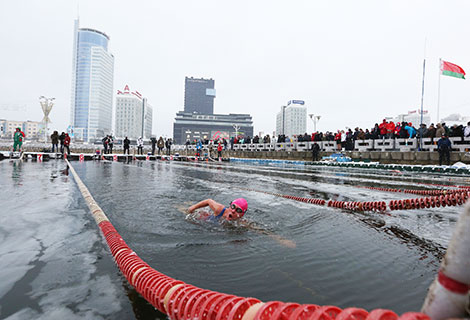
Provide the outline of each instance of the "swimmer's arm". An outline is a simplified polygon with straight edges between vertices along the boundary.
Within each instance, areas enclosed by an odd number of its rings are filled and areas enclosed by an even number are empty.
[[[262,228],[255,226],[252,224],[244,220],[239,221],[241,224],[249,229],[258,233],[266,235],[275,240],[280,244],[283,246],[290,248],[295,248],[297,244],[293,241],[282,237],[273,233],[272,232]]]
[[[202,208],[208,206],[213,210],[216,215],[220,214],[224,207],[222,205],[211,199],[206,199],[189,207],[187,211],[189,213],[188,214],[193,212],[197,209]]]

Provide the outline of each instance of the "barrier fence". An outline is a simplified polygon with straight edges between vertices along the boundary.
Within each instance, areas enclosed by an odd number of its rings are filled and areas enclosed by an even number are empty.
[[[404,152],[411,151],[436,151],[438,138],[423,138],[421,144],[419,138],[405,139],[396,139],[354,140],[354,148],[350,151],[400,151]],[[260,143],[256,144],[227,144],[227,150],[242,151],[310,151],[315,142],[319,145],[320,151],[331,152],[341,150],[336,141],[309,141],[307,142]],[[470,137],[449,137],[452,144],[452,151],[466,152],[470,151]],[[99,144],[77,143],[72,142],[70,147],[74,149],[89,150],[91,153],[98,149],[102,149],[103,145]],[[25,141],[23,146],[27,148],[39,149],[50,148],[50,143],[45,143],[29,141]],[[192,152],[196,152],[196,145],[172,145],[171,150],[178,152],[186,150]],[[0,147],[4,148],[11,148],[13,142],[9,141],[0,141]],[[123,151],[123,144],[114,144],[113,151]],[[144,151],[147,152],[151,150],[151,146],[147,142],[144,146]],[[203,152],[209,152],[209,145],[203,145]],[[213,152],[217,152],[217,145],[213,144]],[[131,145],[131,149],[136,149],[136,145]],[[165,154],[166,149],[162,150]]]

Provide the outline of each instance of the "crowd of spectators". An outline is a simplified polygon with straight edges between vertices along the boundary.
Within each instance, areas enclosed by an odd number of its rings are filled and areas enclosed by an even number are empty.
[[[432,123],[428,126],[422,123],[417,129],[411,122],[387,122],[385,118],[380,124],[376,123],[372,129],[364,129],[356,127],[354,130],[348,128],[344,130],[339,130],[335,133],[328,131],[324,132],[317,132],[294,135],[290,137],[282,134],[272,138],[268,135],[261,137],[256,135],[253,139],[249,136],[245,137],[237,137],[229,139],[231,144],[243,144],[295,142],[326,141],[337,141],[341,146],[347,150],[353,150],[355,140],[383,139],[406,138],[404,139],[415,138],[440,138],[444,135],[450,137],[470,137],[470,121],[467,126],[454,124],[453,126],[449,127],[443,122],[436,125]]]

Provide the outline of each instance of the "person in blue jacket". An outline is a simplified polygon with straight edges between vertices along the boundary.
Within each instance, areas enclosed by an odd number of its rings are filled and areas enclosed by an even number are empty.
[[[198,157],[201,155],[202,147],[203,149],[202,141],[200,140],[198,140],[196,146],[196,157]]]
[[[417,132],[415,128],[409,124],[407,124],[404,128],[408,133],[409,138],[413,138],[415,137]]]

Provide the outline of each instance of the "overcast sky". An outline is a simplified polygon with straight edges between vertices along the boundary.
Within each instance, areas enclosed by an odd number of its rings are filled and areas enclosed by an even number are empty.
[[[0,6],[0,119],[41,121],[42,117],[38,96],[56,97],[56,104],[51,113],[51,129],[64,130],[69,123],[72,67],[73,25],[79,10],[80,26],[97,29],[110,36],[110,52],[115,56],[114,93],[128,84],[131,90],[139,90],[154,107],[153,134],[171,137],[176,112],[183,109],[185,76],[214,78],[217,92],[214,113],[250,113],[253,118],[255,132],[271,133],[275,128],[276,112],[291,99],[305,100],[309,113],[322,116],[316,128],[323,131],[358,126],[369,128],[386,116],[392,116],[420,108],[423,57],[427,57],[424,108],[431,113],[432,121],[436,121],[439,68],[439,57],[459,65],[470,74],[470,1],[414,1],[408,0],[378,1],[336,1],[212,0],[142,1],[4,0]],[[443,76],[441,80],[440,117],[455,113],[470,116],[470,81]],[[308,131],[313,131],[313,123],[308,118]]]

